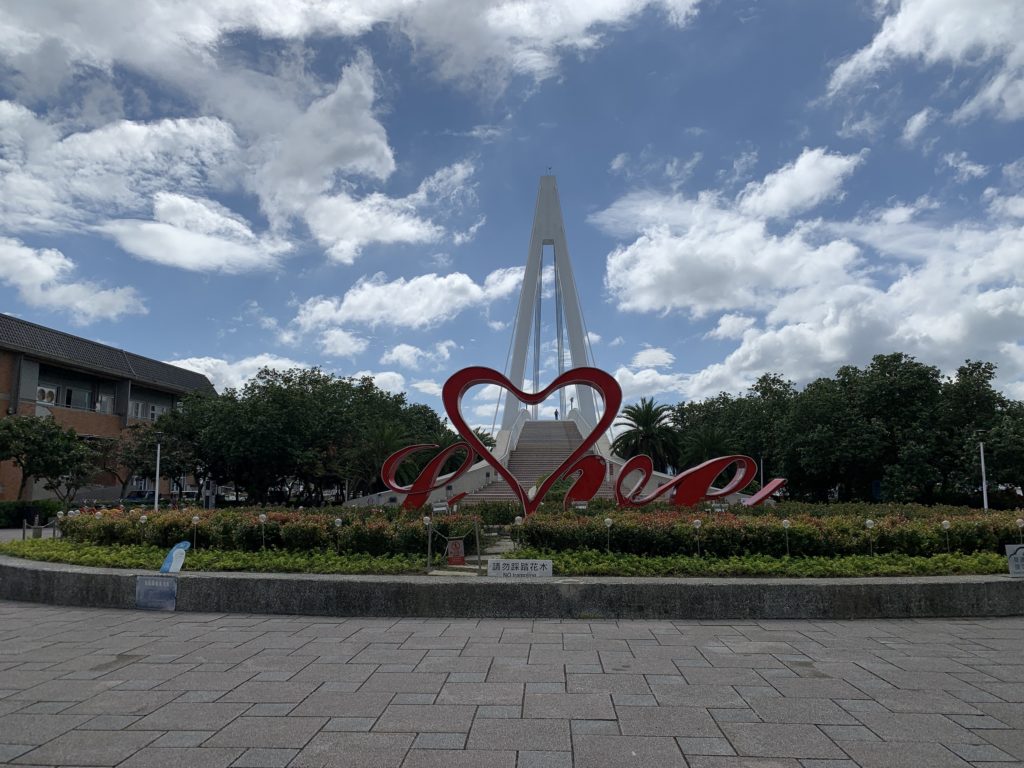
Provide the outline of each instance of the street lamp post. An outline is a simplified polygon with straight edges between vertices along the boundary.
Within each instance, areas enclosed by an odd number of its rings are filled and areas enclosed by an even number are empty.
[[[983,508],[986,512],[988,509],[988,502],[987,485],[985,459],[984,443],[979,441],[982,483]]]
[[[155,483],[154,504],[153,508],[155,513],[159,511],[160,481],[161,444],[162,436],[162,432],[158,431],[155,433],[157,450],[156,457],[156,474]]]

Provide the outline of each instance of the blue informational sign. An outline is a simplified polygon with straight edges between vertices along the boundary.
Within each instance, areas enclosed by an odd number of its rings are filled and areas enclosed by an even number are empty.
[[[176,595],[177,579],[169,576],[138,576],[136,583],[136,609],[174,611],[176,607]]]
[[[191,547],[190,542],[186,541],[182,541],[175,545],[168,553],[160,569],[160,573],[176,573],[180,571],[184,562],[186,551]]]

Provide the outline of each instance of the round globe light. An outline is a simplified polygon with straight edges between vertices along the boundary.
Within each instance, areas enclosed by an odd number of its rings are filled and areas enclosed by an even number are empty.
[[[198,517],[197,515],[192,517],[192,522],[195,526],[196,525],[198,524],[200,520],[199,515]]]
[[[1024,528],[1024,519],[1019,518],[1016,520],[1016,524],[1018,528]]]
[[[423,523],[425,526],[429,526],[431,524],[431,520],[430,516],[424,516],[423,519]]]
[[[66,514],[62,511],[58,511],[57,514],[57,518],[59,519],[63,519],[65,515]]]
[[[148,516],[144,514],[140,516],[139,521],[140,524],[145,524],[148,520]]]
[[[97,519],[102,518],[103,514],[101,511],[97,511],[95,514],[95,516]]]
[[[613,522],[611,518],[605,518],[604,520],[604,524],[606,528],[610,528],[613,524]]]
[[[951,524],[949,520],[943,520],[941,523],[941,527],[945,530],[949,530],[951,526]]]
[[[516,516],[514,519],[514,524],[518,526],[522,525],[523,523],[523,517],[521,516]]]
[[[869,529],[869,530],[873,528],[875,526],[875,522],[871,519],[867,519],[865,522],[865,527]]]
[[[267,515],[262,513],[258,516],[258,518],[260,523],[263,524],[267,521]]]
[[[334,521],[334,524],[336,528],[340,528],[343,524],[341,519],[337,517]]]
[[[693,520],[692,524],[695,529],[700,529],[702,525],[702,521],[700,519],[697,519]]]
[[[790,528],[791,524],[789,520],[788,519],[784,519],[783,518],[782,523],[783,528],[788,529]]]

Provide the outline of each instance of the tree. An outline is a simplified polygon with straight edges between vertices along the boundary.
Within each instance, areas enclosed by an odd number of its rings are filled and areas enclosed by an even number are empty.
[[[93,451],[83,444],[73,429],[63,429],[51,419],[32,416],[21,416],[0,420],[0,460],[11,460],[22,472],[18,495],[19,500],[24,499],[26,489],[32,480],[43,481],[47,490],[55,493],[65,505],[74,496],[75,492],[95,474],[97,468]]]
[[[680,466],[691,467],[702,463],[707,460],[732,453],[730,441],[724,430],[719,426],[710,423],[695,427],[684,434],[680,439]]]
[[[97,441],[95,447],[97,468],[115,478],[121,485],[120,496],[127,494],[127,487],[133,477],[144,474],[152,474],[155,470],[155,441],[153,425],[148,424],[136,424],[122,431],[118,438]]]
[[[55,495],[65,510],[67,510],[78,491],[96,476],[98,468],[98,457],[96,449],[90,444],[78,438],[73,429],[63,433],[59,450],[59,460],[50,465],[48,473],[43,476],[44,488]]]
[[[619,456],[627,459],[640,454],[645,454],[651,457],[656,471],[665,472],[669,466],[676,466],[678,459],[678,435],[671,422],[671,407],[657,404],[652,399],[642,398],[638,403],[627,406],[621,411],[622,419],[614,425],[625,429],[616,436],[611,449]]]

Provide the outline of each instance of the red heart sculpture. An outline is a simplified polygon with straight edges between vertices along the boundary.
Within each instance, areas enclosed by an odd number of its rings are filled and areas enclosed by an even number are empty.
[[[573,464],[595,444],[616,418],[622,399],[621,387],[610,374],[593,367],[575,368],[560,375],[541,391],[531,394],[523,392],[498,371],[480,365],[460,370],[447,380],[442,390],[442,401],[454,428],[476,453],[487,461],[508,484],[519,499],[527,516],[536,511],[547,492],[569,466]],[[516,478],[490,452],[465,421],[461,412],[461,400],[468,388],[483,384],[494,384],[504,388],[522,402],[531,405],[543,402],[552,392],[569,385],[584,384],[594,387],[601,394],[605,405],[604,413],[593,430],[585,436],[581,445],[554,469],[531,500]]]

